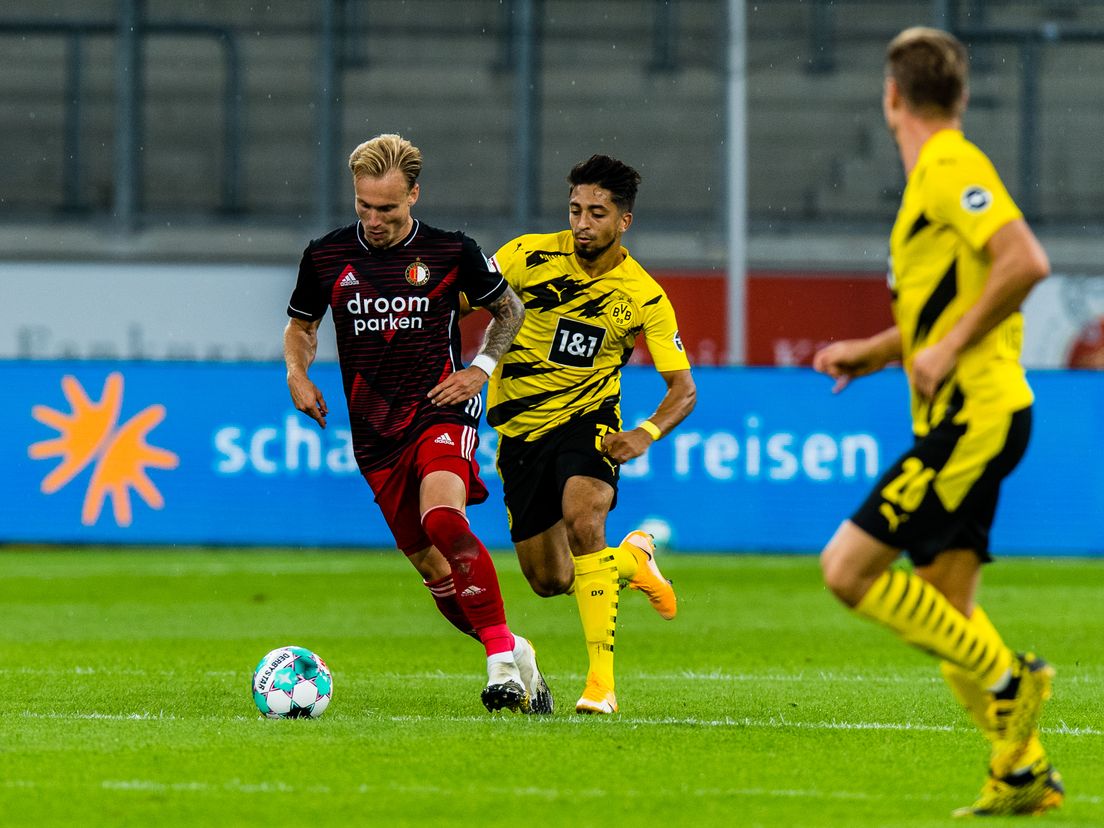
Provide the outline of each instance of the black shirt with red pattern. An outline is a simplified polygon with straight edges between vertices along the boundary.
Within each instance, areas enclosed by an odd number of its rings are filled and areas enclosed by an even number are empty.
[[[461,405],[439,407],[430,402],[426,394],[450,374],[463,368],[459,322],[461,291],[473,306],[485,306],[501,296],[508,285],[472,239],[460,232],[443,231],[415,221],[409,235],[389,248],[374,248],[365,242],[359,221],[310,242],[302,255],[297,282],[286,313],[291,317],[316,322],[330,309],[335,326],[338,355],[350,417],[354,453],[361,473],[384,467],[433,423],[450,422],[477,427],[483,404],[479,395]]]

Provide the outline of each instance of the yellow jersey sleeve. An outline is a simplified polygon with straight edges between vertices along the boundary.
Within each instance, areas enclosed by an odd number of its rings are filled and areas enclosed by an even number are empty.
[[[673,306],[665,293],[661,293],[659,301],[646,306],[643,325],[645,341],[657,371],[664,372],[689,369],[690,365],[680,336]]]
[[[937,159],[925,180],[926,200],[932,219],[937,223],[944,223],[952,227],[974,251],[981,251],[996,231],[1006,224],[1022,217],[1022,213],[1010,196],[989,159],[978,150],[968,155],[956,155]]]
[[[520,295],[520,290],[526,276],[524,243],[525,237],[521,236],[508,242],[498,249],[492,258],[493,262],[512,289]]]

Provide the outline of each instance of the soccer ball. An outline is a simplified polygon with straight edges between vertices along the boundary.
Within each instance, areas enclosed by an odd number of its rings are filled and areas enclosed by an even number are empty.
[[[284,646],[271,651],[258,662],[252,677],[252,690],[254,702],[261,713],[270,718],[317,718],[326,710],[332,697],[333,681],[328,667],[320,657],[306,648],[295,646]]]

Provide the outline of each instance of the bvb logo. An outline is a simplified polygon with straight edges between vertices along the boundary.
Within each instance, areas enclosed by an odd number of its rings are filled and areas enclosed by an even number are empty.
[[[405,271],[405,278],[412,286],[423,286],[429,281],[430,275],[430,269],[420,259],[416,259],[413,263],[408,266]]]
[[[633,323],[635,319],[635,310],[632,304],[624,300],[616,300],[610,307],[607,313],[610,318],[617,327],[622,329],[630,327]]]
[[[961,199],[962,206],[967,212],[974,213],[981,213],[988,209],[992,202],[992,196],[990,192],[984,188],[976,185],[966,188],[962,194]]]
[[[166,411],[163,405],[150,405],[116,429],[122,402],[124,381],[121,373],[115,372],[107,377],[101,399],[93,403],[77,379],[69,374],[62,378],[62,390],[70,406],[70,415],[43,405],[34,405],[31,415],[39,422],[56,430],[58,437],[31,444],[28,455],[35,460],[60,457],[62,461],[43,479],[40,489],[45,494],[54,494],[68,484],[90,463],[95,463],[82,508],[81,523],[90,527],[98,521],[106,497],[112,498],[115,521],[118,526],[130,526],[132,519],[129,489],[133,489],[153,509],[163,509],[164,498],[145,472],[147,468],[172,469],[177,467],[179,459],[176,453],[147,444],[146,437],[164,419]]]

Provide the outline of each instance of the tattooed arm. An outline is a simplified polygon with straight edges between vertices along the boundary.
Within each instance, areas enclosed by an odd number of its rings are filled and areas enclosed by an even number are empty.
[[[478,394],[498,361],[506,352],[521,327],[525,313],[523,304],[515,292],[508,286],[504,293],[486,307],[493,317],[486,330],[483,344],[472,365],[452,374],[430,391],[428,395],[431,401],[440,406],[453,405],[464,402]]]
[[[484,341],[479,353],[485,355],[496,363],[504,355],[520,329],[523,321],[525,312],[523,304],[512,288],[508,287],[503,294],[486,307],[494,317],[486,329]]]

